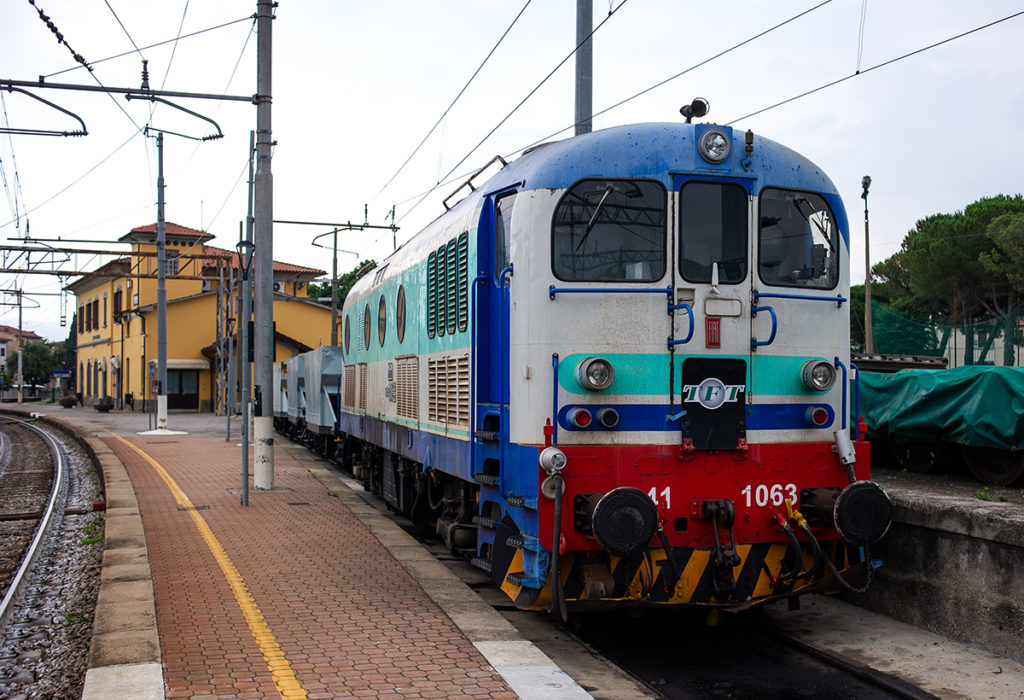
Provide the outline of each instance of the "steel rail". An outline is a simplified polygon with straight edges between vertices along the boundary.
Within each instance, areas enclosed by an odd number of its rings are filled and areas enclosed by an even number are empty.
[[[8,589],[0,605],[0,629],[6,629],[15,606],[27,581],[32,568],[53,523],[53,517],[66,475],[66,468],[59,445],[53,436],[27,421],[0,415],[0,419],[10,423],[20,424],[35,431],[48,443],[55,458],[55,475],[50,497],[46,510],[41,518],[34,537],[17,572],[12,579]]]

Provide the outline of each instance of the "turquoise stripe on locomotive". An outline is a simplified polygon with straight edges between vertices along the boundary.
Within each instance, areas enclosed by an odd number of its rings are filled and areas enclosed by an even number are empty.
[[[869,480],[868,446],[851,416],[849,345],[849,228],[843,204],[832,182],[805,157],[764,137],[719,125],[658,123],[616,127],[533,148],[483,182],[475,175],[466,196],[356,283],[342,307],[340,367],[319,421],[333,412],[334,440],[324,440],[320,429],[305,432],[311,445],[342,464],[397,510],[431,526],[452,550],[468,554],[520,607],[566,609],[642,603],[744,608],[814,591],[865,590],[874,565],[867,548],[887,531],[891,507],[883,490]]]

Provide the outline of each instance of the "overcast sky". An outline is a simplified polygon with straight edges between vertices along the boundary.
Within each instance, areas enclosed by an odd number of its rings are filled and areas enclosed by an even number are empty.
[[[893,254],[916,221],[933,213],[957,211],[981,197],[1021,192],[1024,16],[1016,17],[874,70],[868,69],[1024,10],[1013,3],[832,0],[775,1],[594,0],[594,38],[594,109],[597,113],[802,13],[807,14],[594,119],[594,129],[637,122],[678,121],[678,107],[701,95],[712,104],[706,121],[731,124],[786,144],[807,156],[829,174],[844,197],[851,225],[853,282],[864,279],[862,175],[870,176],[871,261],[878,262]],[[527,0],[351,1],[281,0],[273,30],[274,218],[330,222],[361,222],[368,204],[370,224],[381,224],[396,205],[399,245],[443,211],[440,201],[459,184],[444,184],[418,205],[422,195],[442,179],[471,172],[495,154],[508,156],[541,139],[566,137],[573,120],[574,62],[571,58],[477,150],[473,150],[575,47],[575,0],[532,0],[496,51],[430,138],[381,193],[520,12]],[[79,66],[27,0],[4,0],[0,36],[0,78],[139,88],[142,55],[148,60],[150,87],[192,92],[251,96],[256,90],[256,35],[251,19],[151,49],[146,46],[251,16],[256,2],[129,2],[125,0],[36,0],[73,50],[95,65],[92,73]],[[19,237],[115,240],[134,227],[156,222],[156,141],[139,133],[144,125],[196,136],[212,133],[209,124],[170,108],[97,93],[32,90],[83,119],[90,135],[76,138],[0,134],[0,155],[6,202],[0,206],[0,238],[9,246]],[[225,138],[204,143],[172,135],[165,138],[166,219],[217,235],[214,245],[233,249],[246,208],[245,176],[249,131],[255,127],[255,108],[247,103],[182,99],[174,102],[218,122]],[[57,277],[1,275],[0,287],[26,290],[25,327],[51,339],[63,339]],[[78,122],[24,95],[3,91],[0,127],[73,130]],[[275,225],[274,259],[330,270],[330,256],[309,243],[327,227]],[[343,234],[338,247],[380,260],[393,248],[390,232]],[[857,73],[861,75],[766,112],[746,116],[792,97]],[[81,255],[63,269],[90,270],[109,259]],[[0,306],[0,324],[17,325],[16,307]],[[353,268],[357,256],[341,252],[339,270]],[[122,249],[112,244],[75,243],[80,248]]]

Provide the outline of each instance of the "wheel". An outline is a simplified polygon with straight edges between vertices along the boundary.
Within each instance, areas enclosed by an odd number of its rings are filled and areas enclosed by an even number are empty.
[[[916,473],[929,473],[947,470],[953,460],[955,454],[951,445],[939,442],[912,442],[908,443],[895,443],[894,448],[899,464],[908,471]]]
[[[1003,487],[1012,485],[1016,482],[1021,481],[1024,476],[1024,455],[1018,452],[991,448],[961,446],[961,452],[965,463],[973,476],[986,485]]]

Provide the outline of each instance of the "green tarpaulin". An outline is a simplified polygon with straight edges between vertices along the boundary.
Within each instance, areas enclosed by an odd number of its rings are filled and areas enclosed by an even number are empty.
[[[904,370],[894,374],[867,372],[860,372],[860,411],[867,424],[869,439],[889,439],[899,442],[928,441],[949,441],[971,446],[1015,450],[1024,448],[1024,369],[988,366],[964,366],[945,370]]]

